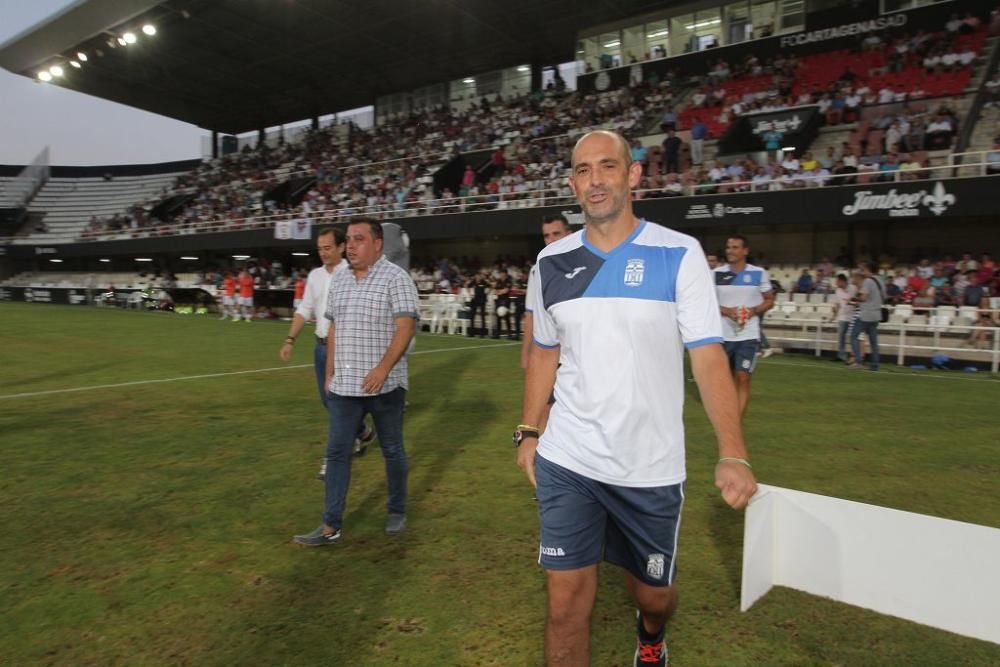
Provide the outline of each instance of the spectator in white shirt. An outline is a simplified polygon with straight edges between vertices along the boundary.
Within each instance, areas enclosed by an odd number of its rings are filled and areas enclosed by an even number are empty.
[[[857,120],[859,107],[863,99],[855,92],[853,92],[844,99],[845,104],[844,117],[845,122],[853,122]]]
[[[897,148],[901,142],[902,136],[898,122],[893,122],[885,134],[883,152],[889,152],[897,149]]]
[[[758,166],[752,178],[752,186],[754,191],[764,191],[769,189],[769,185],[771,178],[767,173],[765,168],[762,166]]]
[[[675,172],[670,174],[667,174],[663,188],[665,195],[670,196],[678,196],[683,194],[683,185],[680,181],[678,176]]]
[[[929,123],[925,131],[925,149],[932,150],[946,149],[950,147],[954,133],[954,129],[949,118],[943,114],[939,114],[936,118]]]
[[[717,183],[721,181],[726,175],[726,171],[722,166],[715,162],[712,167],[708,172],[709,178],[713,181]]]

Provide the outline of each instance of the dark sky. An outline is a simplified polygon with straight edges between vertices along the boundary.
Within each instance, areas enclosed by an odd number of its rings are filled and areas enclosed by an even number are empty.
[[[192,125],[64,89],[56,85],[36,82],[0,69],[0,164],[27,164],[46,146],[50,147],[50,163],[54,165],[85,165],[160,162],[201,157],[201,138],[208,133]],[[74,0],[0,0],[0,44],[72,4]]]

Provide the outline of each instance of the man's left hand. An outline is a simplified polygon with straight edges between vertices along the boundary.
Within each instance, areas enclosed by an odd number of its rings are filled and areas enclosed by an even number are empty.
[[[715,484],[721,491],[722,497],[731,508],[738,510],[745,508],[757,490],[757,484],[751,469],[741,463],[733,461],[723,461],[716,464],[715,475]]]
[[[381,389],[387,379],[388,371],[379,366],[375,366],[363,379],[362,386],[363,391],[369,394],[377,394]]]

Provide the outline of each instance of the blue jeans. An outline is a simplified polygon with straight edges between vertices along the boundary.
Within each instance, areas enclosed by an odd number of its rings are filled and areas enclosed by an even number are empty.
[[[856,363],[860,364],[862,358],[859,337],[862,333],[866,334],[871,349],[870,360],[870,366],[872,370],[878,370],[879,366],[878,321],[866,321],[858,319],[854,322],[854,326],[851,338],[851,344]]]
[[[388,489],[388,513],[393,514],[406,514],[408,462],[403,443],[403,418],[406,390],[400,387],[393,391],[378,395],[361,397],[345,396],[330,393],[328,397],[330,425],[326,457],[325,502],[323,521],[326,525],[339,529],[342,525],[351,473],[353,442],[358,429],[367,413],[372,415],[384,460]]]
[[[837,358],[843,361],[847,361],[847,346],[848,336],[852,323],[851,321],[838,321],[838,349]]]
[[[314,367],[320,400],[323,405],[325,410],[329,413],[328,392],[324,386],[327,349],[325,342],[321,343],[317,340],[314,350]]]
[[[320,399],[325,411],[329,414],[329,393],[324,386],[327,349],[325,341],[321,343],[317,341],[314,350],[314,367],[317,383],[317,387]],[[366,428],[363,419],[357,430],[356,437],[360,438],[364,435]]]

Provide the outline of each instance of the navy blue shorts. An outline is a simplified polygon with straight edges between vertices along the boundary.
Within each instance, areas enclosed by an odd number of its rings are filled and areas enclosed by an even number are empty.
[[[731,370],[751,374],[755,369],[757,358],[757,354],[760,348],[760,340],[744,340],[742,341],[724,341],[724,349],[728,357]]]
[[[668,486],[643,488],[617,486],[590,479],[538,456],[534,459],[541,526],[539,564],[549,570],[572,570],[600,563],[602,559],[624,568],[642,582],[652,586],[671,586],[676,575],[676,553],[684,495],[683,483]]]

